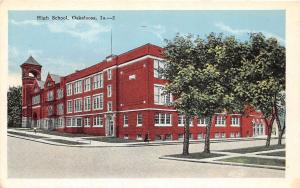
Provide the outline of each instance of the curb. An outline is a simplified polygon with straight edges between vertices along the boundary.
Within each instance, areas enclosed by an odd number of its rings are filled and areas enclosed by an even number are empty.
[[[239,166],[247,167],[258,168],[270,169],[281,170],[285,170],[285,167],[275,166],[262,165],[248,164],[236,163],[228,162],[210,161],[205,161],[205,159],[191,159],[179,158],[163,156],[158,158],[160,159],[173,160],[180,161],[193,162],[200,163],[217,164],[222,165]]]

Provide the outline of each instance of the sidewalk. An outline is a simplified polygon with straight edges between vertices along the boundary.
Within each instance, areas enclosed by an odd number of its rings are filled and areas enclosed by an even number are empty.
[[[8,136],[12,136],[33,141],[47,144],[60,146],[79,147],[129,147],[150,146],[171,145],[182,144],[183,140],[158,141],[142,142],[140,141],[134,142],[116,143],[91,140],[94,139],[100,138],[100,136],[78,136],[72,137],[62,136],[44,133],[38,131],[34,134],[33,129],[26,128],[19,129],[9,128],[8,131]],[[226,142],[246,141],[257,140],[265,139],[265,137],[249,137],[245,138],[238,138],[216,139],[211,139],[211,143]],[[190,140],[190,144],[196,144],[194,143],[204,142],[204,139],[200,140]]]
[[[181,158],[177,157],[163,156],[159,158],[162,159],[174,160],[192,162],[204,163],[219,164],[223,165],[242,166],[249,167],[264,168],[281,170],[285,170],[285,166],[265,165],[256,164],[244,163],[232,162],[220,161],[222,160],[237,157],[251,157],[263,159],[268,159],[273,160],[271,159],[280,160],[285,160],[285,157],[277,156],[273,156],[259,155],[262,154],[285,151],[285,149],[275,149],[273,150],[263,151],[247,153],[236,153],[230,152],[214,151],[210,153],[215,154],[222,154],[223,156],[207,158],[199,159]]]

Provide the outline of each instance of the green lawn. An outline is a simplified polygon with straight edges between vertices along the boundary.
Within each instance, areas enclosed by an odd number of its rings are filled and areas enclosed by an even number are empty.
[[[185,155],[180,154],[168,155],[166,157],[184,158],[193,159],[198,159],[211,158],[216,157],[225,156],[224,154],[220,154],[208,153],[210,154],[200,152],[198,153],[191,153],[188,155],[187,156]]]
[[[85,143],[72,141],[60,139],[43,139],[45,140],[53,142],[62,143],[60,144],[75,145],[82,145],[87,143]]]
[[[221,151],[227,152],[240,153],[244,154],[245,153],[250,153],[254,152],[265,151],[277,149],[284,149],[285,147],[285,145],[271,145],[270,147],[260,146],[253,147],[243,148],[237,149],[227,150],[223,150]]]
[[[253,164],[262,165],[279,166],[285,166],[285,160],[275,159],[269,159],[254,157],[246,157],[240,156],[242,157],[235,157],[229,158],[218,160],[219,161],[230,162],[246,164]]]
[[[279,151],[277,152],[273,152],[267,153],[257,154],[259,155],[272,156],[276,156],[285,157],[286,156],[286,152],[284,151]]]
[[[97,141],[101,142],[114,143],[122,143],[137,142],[141,142],[143,141],[134,140],[130,140],[119,138],[114,137],[110,137],[98,136],[99,137],[88,138],[84,138],[82,139]]]
[[[35,135],[31,135],[24,133],[9,131],[7,132],[10,134],[21,136],[32,138],[39,139],[43,138],[47,138],[47,137]]]

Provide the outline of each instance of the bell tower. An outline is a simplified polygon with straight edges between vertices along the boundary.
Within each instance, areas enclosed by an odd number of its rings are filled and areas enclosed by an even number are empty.
[[[30,127],[31,123],[31,100],[31,95],[33,91],[33,83],[36,78],[39,82],[41,79],[41,72],[42,66],[31,56],[20,66],[22,70],[22,127]]]

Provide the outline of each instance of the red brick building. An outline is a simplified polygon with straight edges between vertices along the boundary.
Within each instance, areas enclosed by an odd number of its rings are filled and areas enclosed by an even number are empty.
[[[29,57],[21,66],[22,70],[22,80],[23,88],[22,95],[23,99],[22,110],[22,127],[29,127],[36,126],[43,129],[54,129],[61,132],[80,133],[84,133],[93,135],[114,136],[127,139],[144,139],[148,133],[151,140],[175,140],[183,138],[183,131],[184,117],[178,114],[175,109],[167,104],[173,100],[171,95],[166,96],[162,95],[163,88],[167,81],[163,79],[157,70],[163,66],[164,62],[161,56],[162,48],[151,44],[147,44],[117,56],[113,55],[108,57],[103,61],[92,66],[75,72],[66,76],[60,76],[52,74],[48,74],[45,81],[41,81],[41,73],[42,67],[33,57]],[[266,134],[266,128],[260,118],[254,118],[260,116],[260,112],[243,118],[240,114],[216,114],[213,120],[213,125],[211,131],[211,138],[247,137]],[[203,139],[205,135],[205,129],[206,123],[204,118],[196,118],[192,120],[190,131],[192,139]]]

